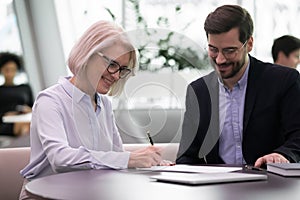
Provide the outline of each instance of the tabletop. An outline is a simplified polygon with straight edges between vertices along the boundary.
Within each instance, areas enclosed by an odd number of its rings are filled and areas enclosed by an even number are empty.
[[[11,123],[26,122],[31,122],[32,114],[33,113],[27,113],[25,114],[11,115],[7,116],[3,116],[2,119],[3,123]]]
[[[268,178],[266,181],[257,181],[201,185],[193,186],[178,184],[158,182],[149,178],[150,176],[158,174],[160,172],[149,172],[134,170],[84,170],[58,174],[36,179],[30,182],[26,186],[26,190],[33,194],[37,195],[44,198],[59,199],[86,199],[90,200],[97,199],[122,200],[126,199],[135,200],[153,200],[164,199],[181,200],[186,199],[191,200],[195,199],[216,200],[270,200],[281,200],[286,198],[293,199],[299,199],[300,193],[300,177],[288,178],[273,174],[267,172]]]

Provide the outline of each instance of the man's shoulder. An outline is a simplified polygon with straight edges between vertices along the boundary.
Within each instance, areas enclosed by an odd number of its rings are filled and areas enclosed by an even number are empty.
[[[209,93],[210,90],[216,90],[214,89],[218,87],[218,77],[216,72],[214,71],[213,71],[208,74],[199,78],[196,80],[190,83],[187,90],[190,92],[192,91],[196,93],[197,95],[201,95],[202,97]]]
[[[191,85],[196,85],[203,84],[208,81],[216,80],[217,79],[217,75],[215,70],[214,70],[208,74],[201,77],[192,82],[191,81]]]
[[[265,80],[273,80],[278,81],[284,79],[286,79],[288,76],[291,81],[299,78],[299,73],[297,70],[287,67],[282,66],[267,62],[264,62],[253,57],[251,57],[250,62],[250,69],[249,73],[252,74],[248,76],[253,76],[257,80],[261,78]]]
[[[255,66],[256,69],[259,70],[270,72],[277,73],[300,73],[296,70],[288,67],[286,67],[279,65],[267,62],[264,62],[254,57],[251,57],[250,62],[250,66]]]

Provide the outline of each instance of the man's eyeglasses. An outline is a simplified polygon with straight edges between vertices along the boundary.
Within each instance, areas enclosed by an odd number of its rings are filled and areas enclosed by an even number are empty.
[[[233,59],[237,56],[238,52],[246,45],[247,41],[247,39],[240,48],[234,47],[226,48],[222,49],[222,53],[224,57],[228,60]],[[215,47],[209,45],[208,48],[208,55],[213,58],[216,58],[217,57],[219,53],[219,49]]]
[[[98,55],[104,58],[107,62],[108,63],[107,70],[110,74],[114,74],[118,72],[119,72],[119,78],[121,78],[121,79],[126,77],[127,75],[131,73],[131,69],[130,68],[129,70],[127,66],[122,66],[117,62],[113,60],[108,58],[108,57],[104,55],[100,52],[97,52],[97,56]]]

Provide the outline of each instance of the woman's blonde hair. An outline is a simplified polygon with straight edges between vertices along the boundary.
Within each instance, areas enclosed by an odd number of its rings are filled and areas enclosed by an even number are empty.
[[[105,50],[106,48],[110,48],[116,45],[121,46],[125,48],[127,52],[124,53],[130,53],[130,58],[128,68],[132,70],[131,74],[124,78],[119,80],[113,84],[108,93],[108,95],[113,96],[120,95],[123,89],[125,84],[129,77],[135,75],[135,70],[137,69],[138,61],[137,57],[138,55],[137,51],[130,42],[129,39],[123,29],[119,26],[112,22],[102,20],[95,23],[87,29],[77,42],[73,47],[69,55],[68,62],[68,66],[70,70],[73,74],[75,76],[86,66],[89,60],[96,52],[100,52]]]

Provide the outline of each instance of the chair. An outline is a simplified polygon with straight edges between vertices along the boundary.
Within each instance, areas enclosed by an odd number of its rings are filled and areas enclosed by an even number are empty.
[[[19,171],[25,167],[28,162],[29,164],[30,154],[30,147],[19,147],[15,148],[4,148],[0,149],[0,198],[4,200],[13,200],[18,199],[23,183],[23,178],[20,174]]]

